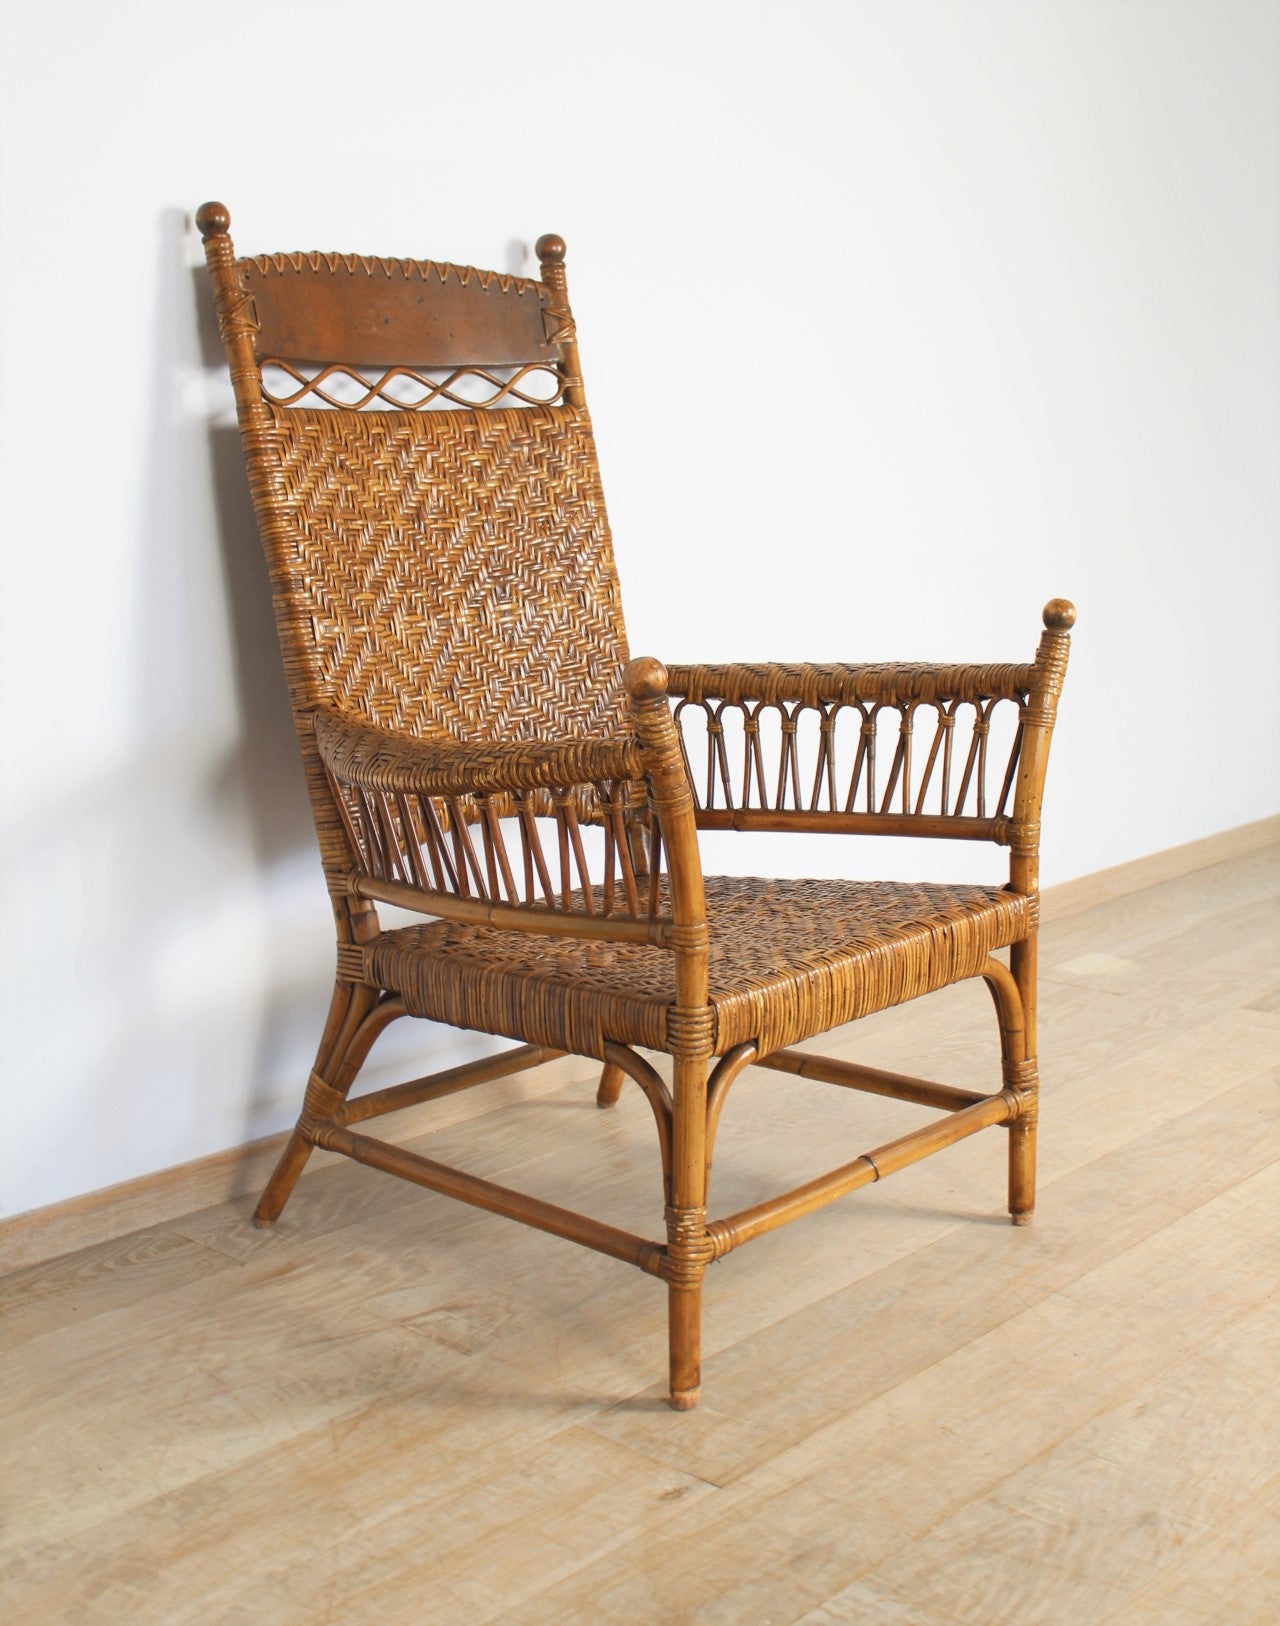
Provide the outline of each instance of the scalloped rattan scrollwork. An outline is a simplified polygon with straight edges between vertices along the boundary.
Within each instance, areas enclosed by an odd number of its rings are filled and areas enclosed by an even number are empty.
[[[431,796],[343,782],[329,771],[351,847],[365,875],[374,881],[397,884],[434,897],[601,920],[649,921],[668,918],[658,905],[663,848],[657,823],[647,820],[643,788],[629,781],[608,780],[572,787],[451,796]]]
[[[680,699],[676,709],[702,824],[726,823],[743,813],[980,821],[1006,820],[1022,743],[1022,696],[978,696],[971,698],[809,700],[720,698],[708,694]],[[993,719],[1006,725],[993,736]]]

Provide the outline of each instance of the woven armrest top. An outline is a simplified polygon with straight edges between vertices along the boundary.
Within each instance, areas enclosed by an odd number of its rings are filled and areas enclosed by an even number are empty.
[[[972,664],[884,663],[863,665],[843,664],[724,663],[669,666],[669,694],[699,703],[712,699],[732,702],[793,703],[811,707],[825,703],[868,701],[894,704],[945,699],[1020,699],[1035,686],[1036,670],[1034,663]]]
[[[585,785],[599,780],[640,779],[644,772],[637,743],[628,737],[592,737],[530,742],[465,742],[450,738],[420,739],[323,710],[315,712],[315,733],[322,760],[339,781],[365,788],[433,795],[459,795]]]

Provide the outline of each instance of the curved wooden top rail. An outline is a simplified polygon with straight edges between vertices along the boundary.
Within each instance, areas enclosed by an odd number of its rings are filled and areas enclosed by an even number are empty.
[[[565,361],[563,318],[555,292],[540,281],[448,263],[313,252],[264,255],[235,262],[244,289],[253,302],[257,356],[315,365],[340,362],[359,367],[451,368],[464,364],[504,368],[539,362],[555,368]],[[196,213],[205,240],[229,232],[230,214],[223,204],[207,203]]]

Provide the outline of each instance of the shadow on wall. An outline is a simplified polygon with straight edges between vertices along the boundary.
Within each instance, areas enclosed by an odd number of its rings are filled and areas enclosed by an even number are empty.
[[[112,639],[126,652],[117,765],[70,783],[8,834],[22,861],[14,870],[11,899],[29,928],[9,996],[23,1023],[21,1069],[44,1084],[30,1112],[31,1156],[5,1165],[0,1211],[22,1212],[232,1145],[286,1123],[294,1114],[326,1007],[332,971],[329,919],[275,643],[261,557],[233,430],[210,432],[200,324],[208,324],[208,293],[193,279],[185,216],[169,208],[157,220],[159,262],[144,413],[128,439],[146,449],[100,502],[122,536],[113,563],[126,580],[129,621]],[[111,684],[114,674],[81,664],[79,682]]]
[[[324,1018],[332,972],[330,925],[287,689],[276,637],[268,576],[249,491],[208,275],[202,262],[192,265],[194,231],[184,213],[170,210],[164,233],[166,273],[177,279],[173,297],[182,299],[203,390],[191,392],[203,404],[197,420],[204,470],[211,528],[206,532],[208,560],[194,568],[218,579],[199,603],[188,598],[188,648],[220,636],[226,664],[221,687],[235,725],[225,749],[210,759],[204,789],[211,814],[244,841],[260,908],[261,957],[253,1012],[241,1005],[238,1015],[253,1038],[246,1075],[226,1083],[243,1102],[239,1140],[248,1140],[293,1119]],[[196,702],[196,719],[212,721]],[[207,614],[220,601],[222,616]],[[224,941],[216,948],[235,953]]]
[[[219,637],[228,667],[221,678],[233,720],[225,751],[215,754],[202,788],[214,817],[243,834],[261,909],[262,964],[254,1011],[245,1028],[257,1033],[247,1077],[232,1084],[246,1093],[241,1142],[293,1122],[325,1018],[333,973],[332,927],[273,616],[270,583],[249,491],[207,270],[189,263],[194,241],[186,219],[176,213],[165,233],[166,266],[184,279],[192,348],[201,375],[199,445],[189,453],[204,463],[213,530],[206,547],[219,579],[194,599],[188,587],[185,651]],[[403,1024],[381,1041],[362,1082],[372,1084],[388,1071],[398,1077],[427,1065],[444,1065],[493,1048],[493,1044],[429,1024]],[[202,729],[210,721],[197,703],[192,723]],[[222,625],[208,610],[217,601],[223,605]],[[219,951],[236,958],[235,945],[224,943]]]

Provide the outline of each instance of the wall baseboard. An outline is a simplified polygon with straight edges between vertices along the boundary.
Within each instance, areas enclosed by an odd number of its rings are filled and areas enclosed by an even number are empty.
[[[1264,848],[1280,842],[1280,815],[1275,815],[1043,889],[1041,920],[1051,921]]]
[[[239,1198],[256,1197],[266,1183],[288,1135],[286,1131],[0,1221],[0,1275]],[[396,1125],[396,1138],[406,1139],[495,1110],[498,1106],[538,1098],[580,1078],[586,1088],[599,1073],[599,1065],[583,1057],[567,1056],[533,1069],[477,1085],[456,1095],[388,1114],[385,1121]],[[342,1160],[340,1155],[316,1149],[307,1165],[307,1173]]]
[[[0,1221],[0,1275],[234,1199],[256,1194],[265,1183],[287,1136],[282,1133]],[[1047,888],[1043,893],[1042,918],[1049,922],[1280,842],[1279,814]],[[500,1104],[532,1099],[593,1075],[595,1064],[579,1057],[566,1057],[536,1069],[477,1086],[464,1093],[397,1113],[399,1133],[405,1138],[491,1111]],[[316,1151],[308,1168],[317,1169],[338,1160],[338,1154]]]

